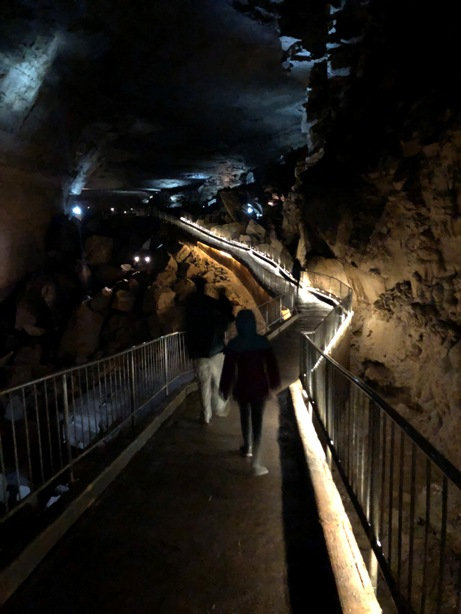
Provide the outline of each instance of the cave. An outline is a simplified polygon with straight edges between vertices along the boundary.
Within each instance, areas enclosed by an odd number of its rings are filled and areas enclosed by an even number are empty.
[[[179,230],[164,223],[157,213],[186,218],[223,237],[263,248],[289,271],[296,258],[305,270],[334,277],[353,289],[353,311],[347,367],[382,397],[457,469],[461,469],[461,146],[460,73],[455,64],[458,41],[456,10],[447,1],[435,6],[382,0],[208,0],[204,1],[82,0],[58,3],[47,0],[3,0],[0,13],[0,391],[113,354],[181,329],[183,302],[191,288],[190,277],[201,272],[215,288],[224,287],[238,308],[250,308],[271,298],[270,289],[258,286],[238,264],[231,271],[217,250],[203,248]],[[4,421],[11,408],[0,405]]]

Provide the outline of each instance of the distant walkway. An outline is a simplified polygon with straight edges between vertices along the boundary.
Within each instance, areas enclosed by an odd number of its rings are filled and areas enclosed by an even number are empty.
[[[228,418],[214,418],[209,426],[199,424],[198,394],[190,395],[172,420],[155,435],[104,494],[74,526],[3,608],[4,613],[89,614],[97,613],[164,614],[275,614],[317,612],[336,614],[340,609],[299,441],[286,387],[298,376],[299,330],[313,327],[328,307],[309,306],[297,321],[273,341],[281,369],[283,384],[279,397],[269,402],[265,413],[263,458],[271,473],[255,478],[249,474],[249,460],[239,457],[240,436],[237,406],[233,402]]]

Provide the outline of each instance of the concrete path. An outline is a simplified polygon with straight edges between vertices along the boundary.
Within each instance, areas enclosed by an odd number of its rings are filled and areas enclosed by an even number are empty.
[[[237,406],[232,402],[228,418],[215,418],[208,427],[198,422],[199,408],[197,394],[190,395],[173,419],[154,436],[98,501],[73,527],[2,609],[5,614],[33,612],[51,614],[97,613],[214,614],[284,614],[289,612],[335,614],[340,610],[297,431],[286,388],[298,376],[299,330],[313,327],[324,307],[312,306],[291,326],[273,341],[284,382],[280,394],[269,401],[266,408],[263,438],[263,462],[269,469],[269,475],[257,477],[250,476],[248,460],[240,457],[238,451],[241,441]]]

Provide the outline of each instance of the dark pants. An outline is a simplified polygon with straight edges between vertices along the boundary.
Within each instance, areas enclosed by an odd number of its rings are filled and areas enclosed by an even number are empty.
[[[258,460],[258,455],[260,447],[262,429],[263,415],[265,403],[265,399],[259,399],[246,402],[239,401],[240,417],[242,433],[245,448],[253,447],[254,458]]]

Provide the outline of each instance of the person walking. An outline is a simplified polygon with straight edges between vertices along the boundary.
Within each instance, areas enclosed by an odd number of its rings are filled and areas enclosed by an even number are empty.
[[[230,323],[234,318],[232,312],[233,306],[222,290],[219,294],[219,300],[205,294],[206,280],[202,276],[192,278],[196,287],[196,291],[190,294],[186,302],[185,311],[185,320],[186,342],[189,356],[193,361],[195,372],[198,380],[202,406],[201,413],[201,419],[206,424],[210,424],[213,414],[225,416],[226,402],[219,393],[219,383],[224,360],[225,334]]]
[[[225,358],[219,388],[224,400],[229,398],[231,391],[239,406],[243,445],[240,449],[241,456],[252,457],[252,475],[260,476],[268,473],[268,469],[260,463],[262,429],[265,404],[271,390],[276,389],[280,384],[280,378],[278,366],[272,347],[266,337],[257,333],[254,313],[250,310],[243,309],[237,315],[236,320],[237,336],[230,340],[225,350]]]

